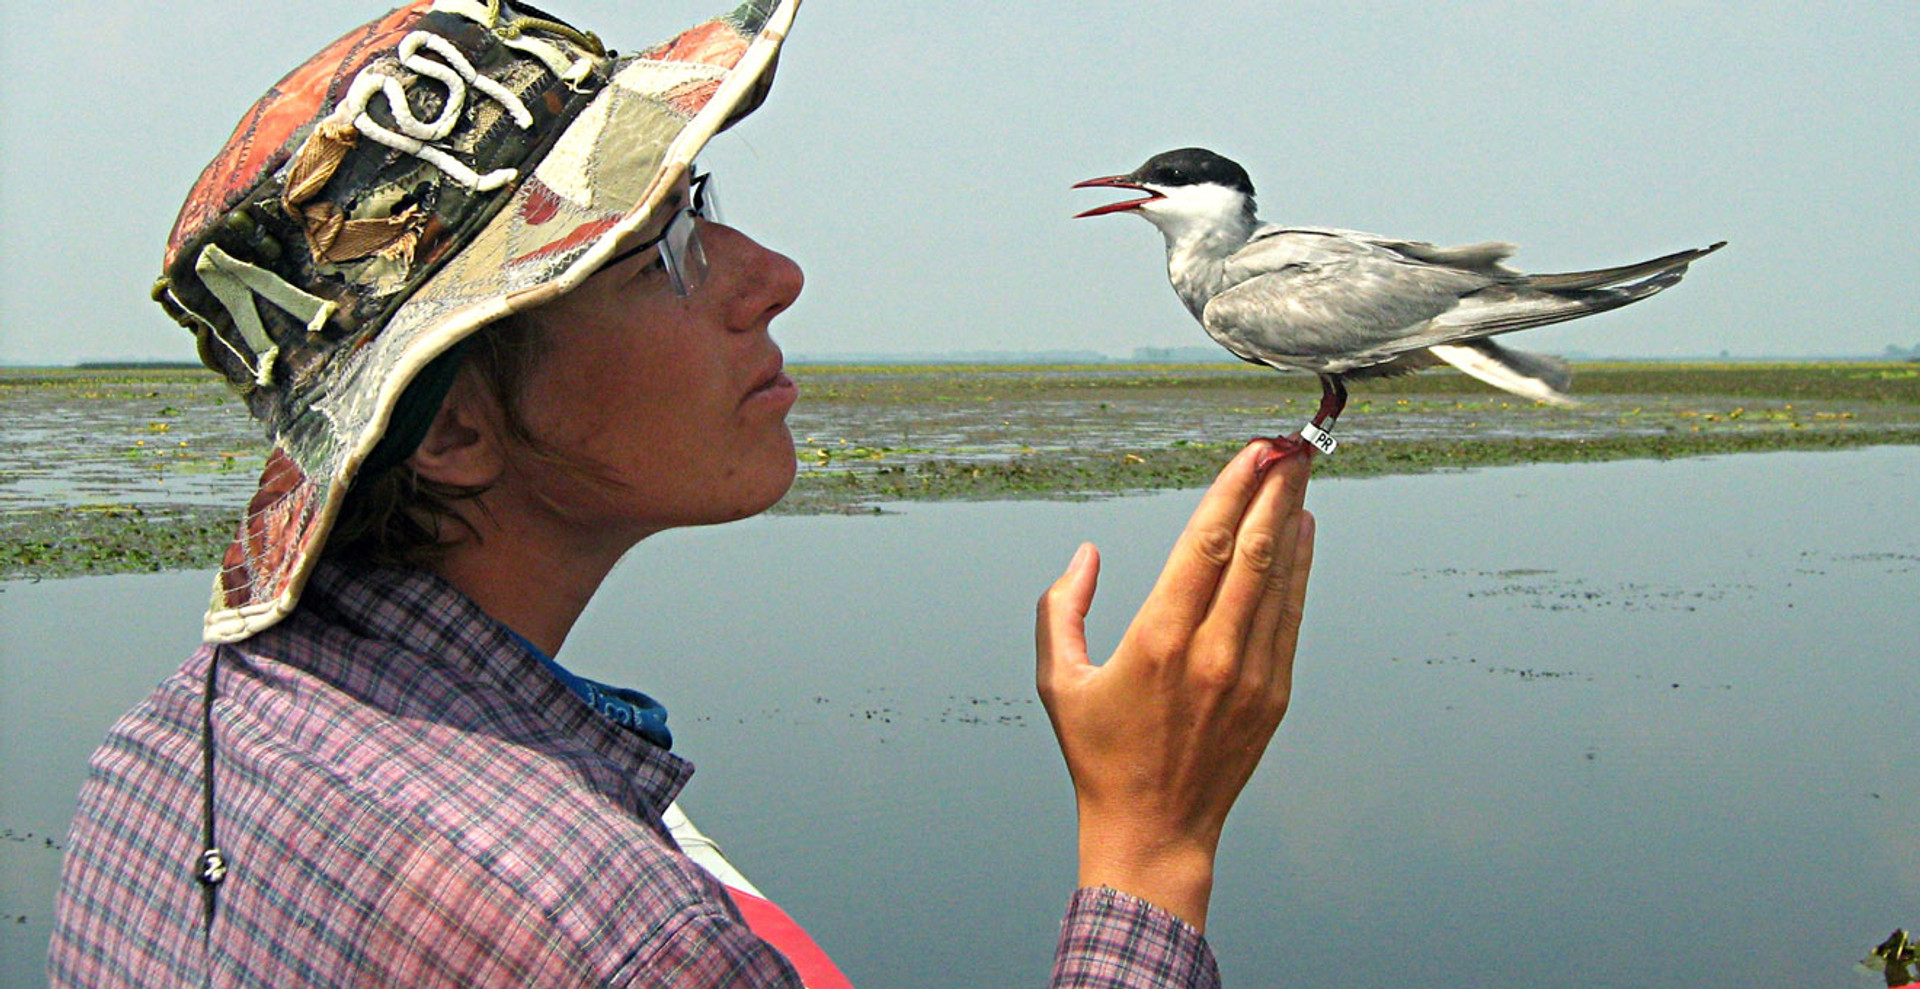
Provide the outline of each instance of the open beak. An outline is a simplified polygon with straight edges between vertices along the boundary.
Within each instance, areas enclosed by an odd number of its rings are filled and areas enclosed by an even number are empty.
[[[1164,197],[1136,182],[1126,175],[1116,175],[1085,180],[1074,184],[1072,188],[1106,187],[1126,189],[1147,193],[1143,198],[1122,201],[1093,208],[1077,214],[1073,218],[1081,218],[1120,212],[1131,211]]]

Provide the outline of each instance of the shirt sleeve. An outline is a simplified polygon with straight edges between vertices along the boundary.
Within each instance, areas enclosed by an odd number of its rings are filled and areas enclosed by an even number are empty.
[[[1201,932],[1174,915],[1143,900],[1109,888],[1081,888],[1071,898],[1059,941],[1051,985],[1057,989],[1144,989],[1148,987],[1179,987],[1183,989],[1216,989],[1221,984],[1215,959]]]

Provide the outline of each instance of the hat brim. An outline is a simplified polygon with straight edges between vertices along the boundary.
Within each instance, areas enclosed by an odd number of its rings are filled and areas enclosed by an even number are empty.
[[[314,382],[305,413],[280,432],[237,537],[223,558],[203,632],[208,642],[237,642],[272,626],[292,611],[359,468],[378,444],[407,385],[434,359],[488,323],[552,300],[578,286],[645,225],[710,138],[753,109],[763,97],[800,0],[771,0],[693,28],[665,44],[614,63],[608,84],[577,117],[492,220],[404,303],[366,345],[336,358]]]

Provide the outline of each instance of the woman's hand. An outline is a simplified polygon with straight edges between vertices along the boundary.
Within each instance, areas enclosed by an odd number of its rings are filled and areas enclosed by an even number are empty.
[[[1100,557],[1087,543],[1039,602],[1037,626],[1038,685],[1073,778],[1079,817],[1080,885],[1112,887],[1159,905],[1204,931],[1215,853],[1227,814],[1250,777],[1287,708],[1313,544],[1313,518],[1301,508],[1311,458],[1291,455],[1262,468],[1273,457],[1271,444],[1256,440],[1225,466],[1175,545],[1162,574],[1111,658],[1102,666],[1091,665],[1085,641],[1085,618],[1095,592]]]

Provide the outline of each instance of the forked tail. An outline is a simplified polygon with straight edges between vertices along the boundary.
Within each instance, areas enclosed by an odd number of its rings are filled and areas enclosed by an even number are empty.
[[[1531,287],[1544,291],[1555,292],[1608,287],[1678,269],[1683,271],[1688,264],[1726,246],[1727,241],[1720,241],[1704,248],[1687,250],[1628,265],[1586,271],[1531,275],[1528,280]]]

